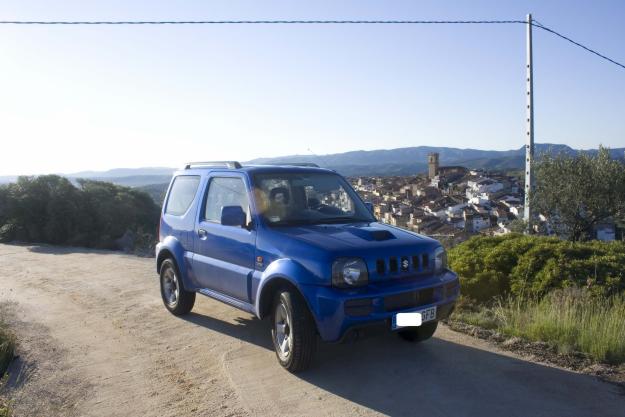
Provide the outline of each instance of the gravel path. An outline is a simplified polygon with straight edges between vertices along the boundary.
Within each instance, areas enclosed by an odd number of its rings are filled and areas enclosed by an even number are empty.
[[[218,302],[199,295],[193,312],[183,319],[170,315],[161,304],[153,260],[110,252],[41,246],[0,245],[0,302],[20,341],[19,358],[12,364],[5,394],[14,400],[15,416],[173,416],[322,415],[501,416],[625,416],[625,397],[614,386],[585,375],[529,362],[511,353],[500,351],[483,341],[440,327],[434,339],[420,345],[408,344],[387,333],[354,344],[322,345],[313,370],[294,376],[282,370],[274,358],[267,323]]]

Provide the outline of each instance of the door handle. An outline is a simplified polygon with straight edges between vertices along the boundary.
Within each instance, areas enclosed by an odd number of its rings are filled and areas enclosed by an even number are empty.
[[[199,229],[198,229],[197,233],[200,239],[204,240],[206,239],[208,234],[206,230],[201,228]]]

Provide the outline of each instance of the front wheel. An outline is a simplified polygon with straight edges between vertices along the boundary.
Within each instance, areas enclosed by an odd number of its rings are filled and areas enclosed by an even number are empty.
[[[316,327],[305,301],[298,292],[291,290],[283,290],[278,293],[273,304],[272,321],[272,338],[278,361],[284,368],[293,373],[305,370],[309,367],[316,350],[317,340]]]
[[[162,299],[166,308],[173,314],[178,316],[189,313],[193,307],[195,300],[195,292],[190,292],[185,290],[182,280],[175,264],[171,259],[167,259],[161,264],[160,275],[160,283]]]
[[[398,331],[399,336],[404,340],[411,342],[422,342],[427,340],[431,338],[435,332],[438,325],[438,321],[433,321],[431,322],[425,323],[420,326],[416,327],[412,327]]]

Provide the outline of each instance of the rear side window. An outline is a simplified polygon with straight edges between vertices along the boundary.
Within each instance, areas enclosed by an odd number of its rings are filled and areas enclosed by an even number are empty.
[[[206,200],[206,204],[204,220],[220,223],[222,207],[227,206],[240,206],[247,215],[248,223],[250,218],[249,211],[249,202],[246,188],[242,179],[233,177],[217,177],[212,179],[210,183]]]
[[[168,201],[167,201],[165,213],[173,215],[182,215],[186,212],[193,201],[199,185],[200,180],[200,176],[177,176],[175,179],[170,191]]]

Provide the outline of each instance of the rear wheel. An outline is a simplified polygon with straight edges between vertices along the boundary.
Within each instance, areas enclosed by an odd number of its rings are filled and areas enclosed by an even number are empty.
[[[272,337],[274,346],[279,363],[286,369],[293,373],[305,370],[309,367],[316,350],[317,340],[316,327],[305,301],[298,292],[286,289],[279,292],[274,301],[272,313]]]
[[[420,326],[416,327],[412,327],[408,328],[398,331],[399,336],[404,340],[411,342],[422,342],[427,340],[431,338],[435,332],[438,325],[438,321],[434,321],[425,323]]]
[[[189,313],[193,307],[195,300],[196,292],[190,292],[185,290],[182,280],[175,264],[171,259],[167,259],[161,264],[160,275],[160,283],[162,299],[166,308],[174,315],[183,315]]]

